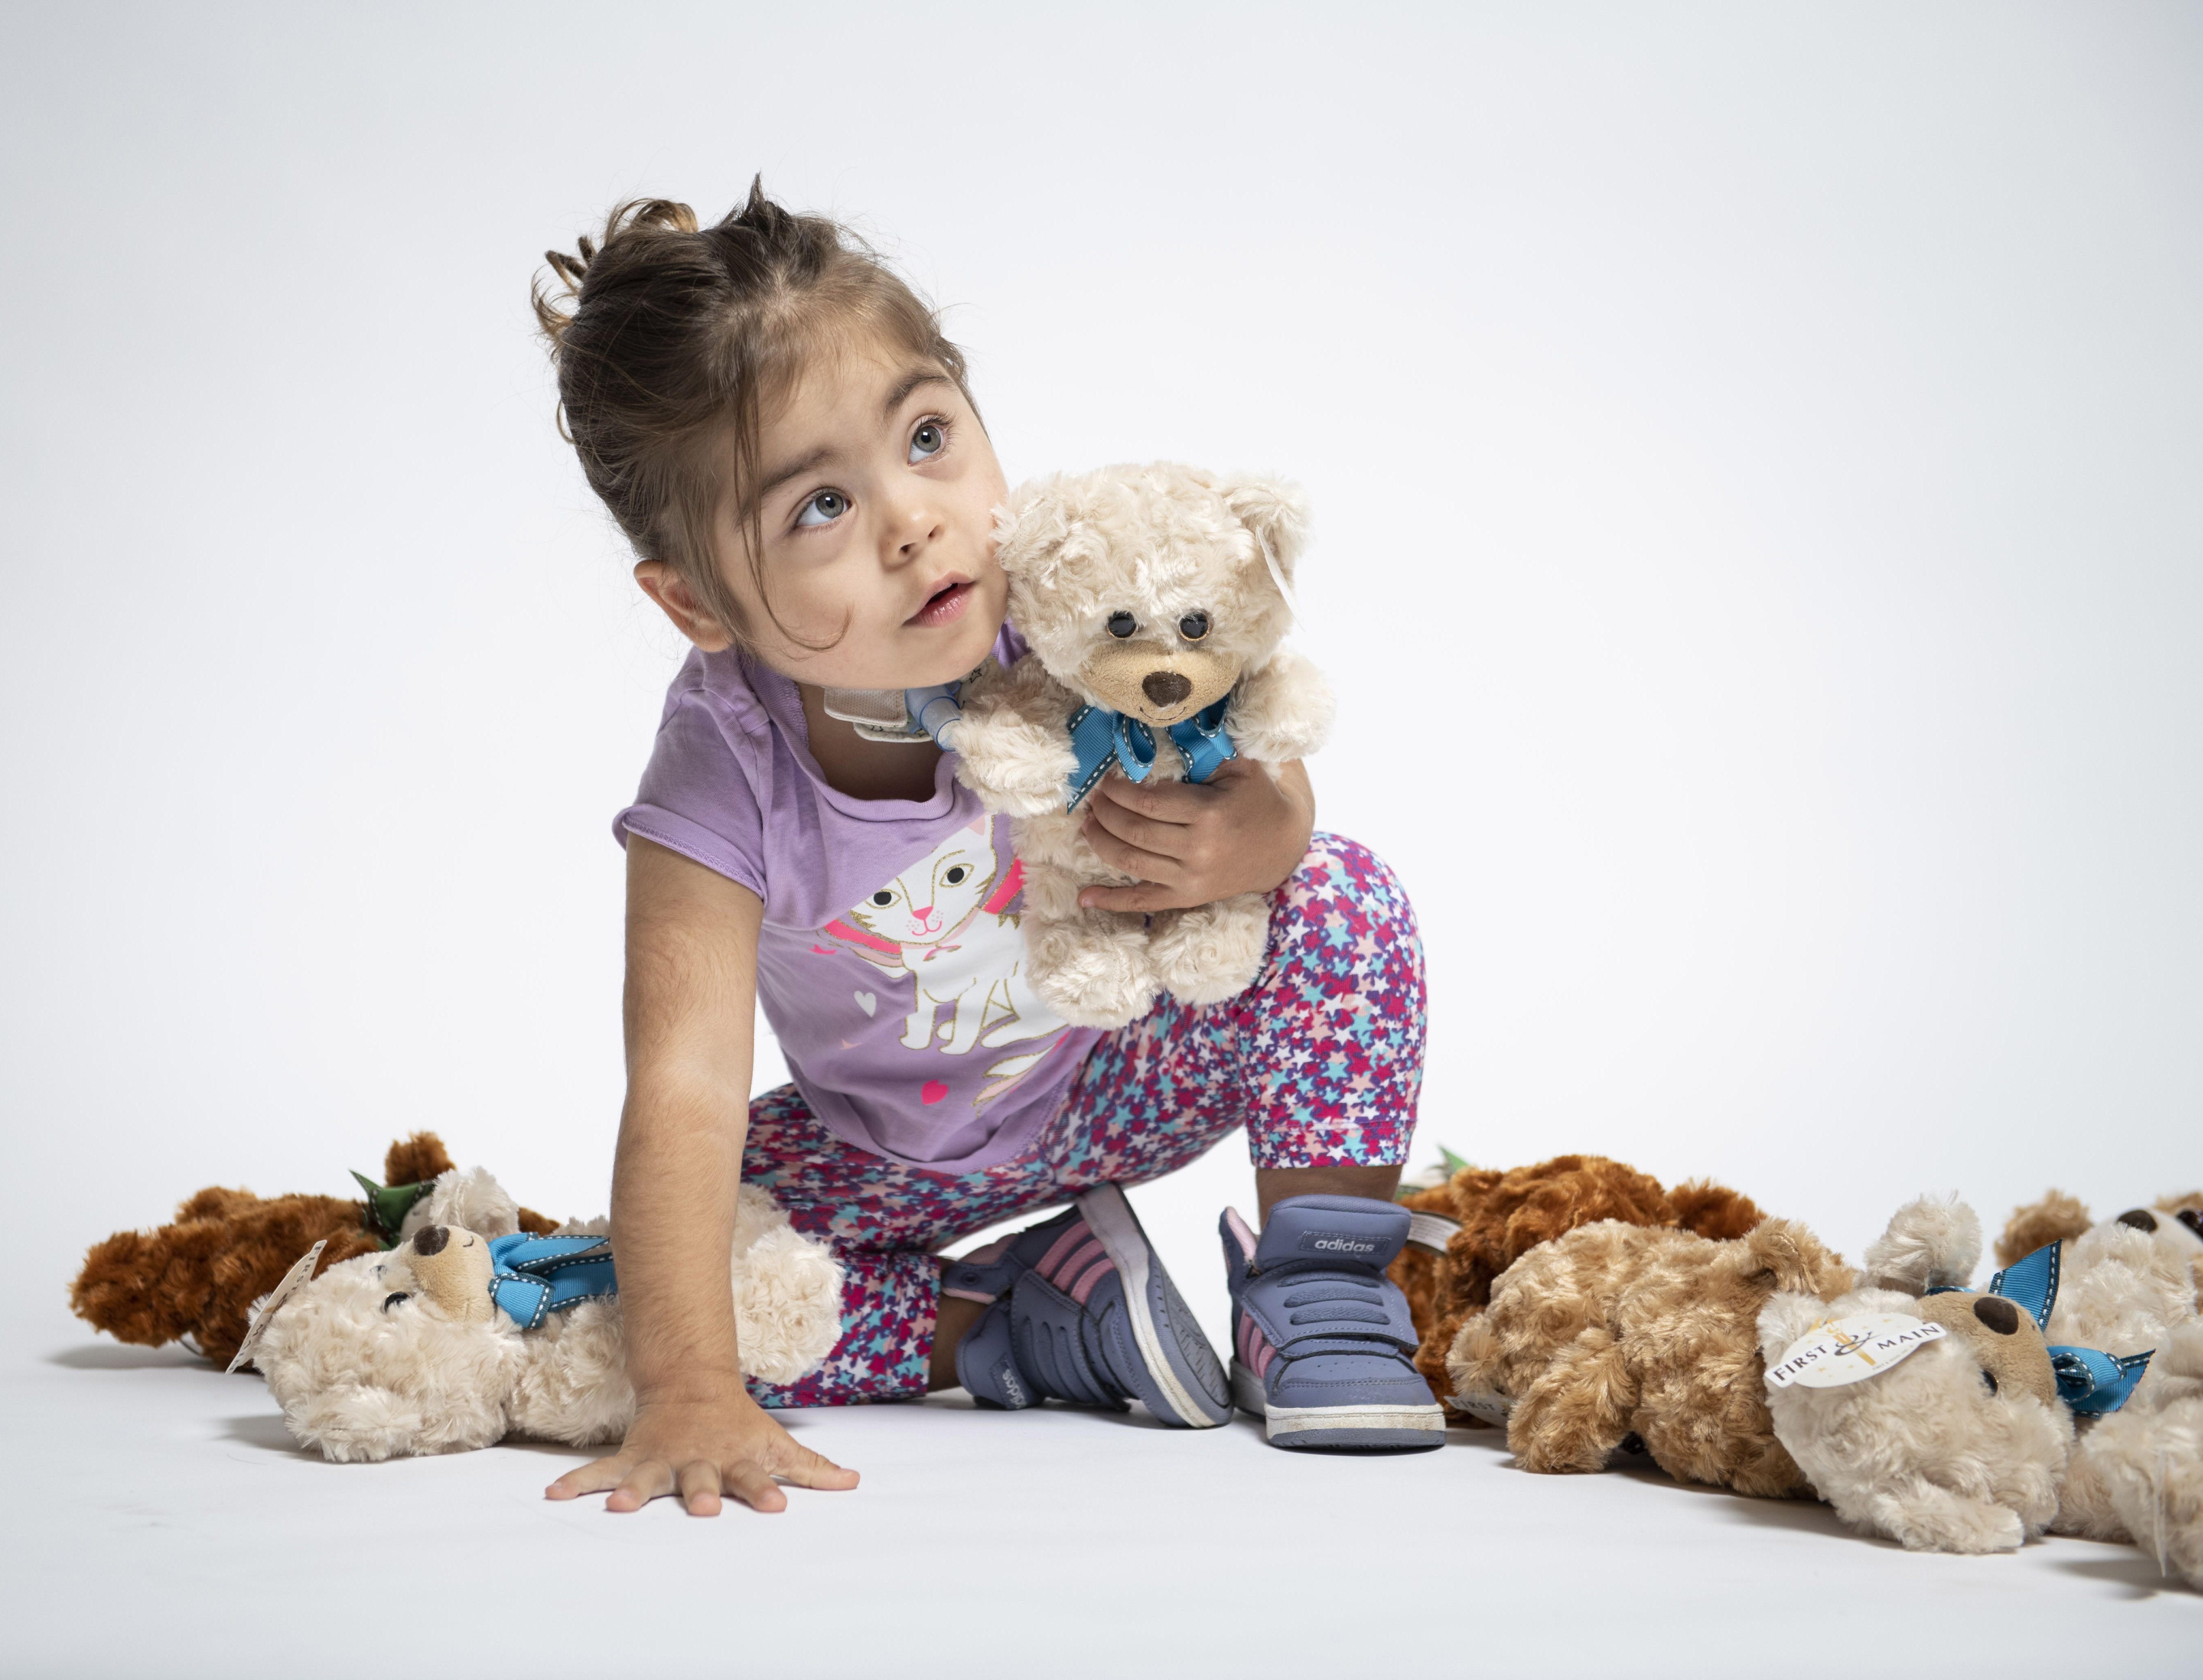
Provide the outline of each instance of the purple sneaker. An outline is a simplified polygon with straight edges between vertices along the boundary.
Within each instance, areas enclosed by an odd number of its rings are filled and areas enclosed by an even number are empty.
[[[1136,1398],[1164,1423],[1197,1428],[1220,1426],[1232,1415],[1230,1394],[1220,1361],[1148,1241],[1120,1189],[1105,1184],[1083,1194],[1060,1215],[948,1264],[942,1276],[943,1294],[990,1304],[955,1349],[959,1378],[980,1406],[1021,1410],[1047,1398],[1122,1412]]]
[[[1233,1310],[1232,1396],[1239,1408],[1265,1418],[1267,1439],[1279,1447],[1379,1449],[1432,1449],[1445,1443],[1444,1414],[1410,1360],[1418,1343],[1405,1296],[1385,1273],[1408,1236],[1410,1215],[1396,1203],[1351,1197],[1304,1194],[1277,1202],[1259,1239],[1235,1211],[1226,1210],[1220,1224]]]

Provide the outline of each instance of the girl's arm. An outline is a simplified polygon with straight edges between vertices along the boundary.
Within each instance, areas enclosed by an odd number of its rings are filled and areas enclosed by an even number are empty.
[[[546,1492],[558,1500],[611,1488],[607,1509],[632,1512],[653,1497],[677,1492],[692,1515],[717,1514],[724,1491],[765,1512],[785,1507],[776,1476],[805,1487],[851,1488],[859,1478],[798,1444],[748,1395],[738,1365],[729,1263],[751,1079],[757,946],[763,906],[757,895],[671,851],[630,836],[624,1017],[629,1083],[615,1167],[611,1212],[629,1372],[636,1393],[636,1415],[619,1452],[563,1476]]]

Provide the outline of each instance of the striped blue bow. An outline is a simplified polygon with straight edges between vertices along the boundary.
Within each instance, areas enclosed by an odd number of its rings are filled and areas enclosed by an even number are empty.
[[[615,1295],[617,1287],[609,1239],[603,1236],[537,1236],[521,1233],[493,1239],[489,1244],[493,1271],[490,1291],[498,1307],[525,1330],[539,1327],[548,1312],[566,1310],[586,1300]]]
[[[2051,1344],[2047,1348],[2060,1399],[2078,1416],[2100,1415],[2117,1411],[2131,1395],[2155,1350],[2120,1357],[2098,1349]],[[1995,1274],[1983,1293],[2007,1299],[2028,1312],[2046,1334],[2058,1289],[2062,1257],[2061,1245],[2053,1241]]]
[[[1067,784],[1066,811],[1074,810],[1114,761],[1134,783],[1143,781],[1150,772],[1157,749],[1154,732],[1144,722],[1119,712],[1090,704],[1082,704],[1068,721],[1077,763]],[[1166,727],[1166,734],[1184,764],[1187,781],[1203,782],[1223,763],[1238,756],[1223,724],[1230,698],[1228,694],[1192,717]]]

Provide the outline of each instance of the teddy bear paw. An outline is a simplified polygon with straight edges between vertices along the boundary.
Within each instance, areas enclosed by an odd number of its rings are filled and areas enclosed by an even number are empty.
[[[1268,918],[1267,904],[1257,895],[1242,895],[1170,916],[1158,916],[1149,938],[1149,956],[1160,984],[1182,1002],[1199,1006],[1223,1001],[1245,991],[1259,973],[1267,952]]]
[[[1012,715],[967,716],[960,722],[955,739],[958,779],[992,808],[1019,816],[1037,816],[1061,809],[1078,760],[1063,735]]]
[[[1139,943],[1110,931],[1062,928],[1031,930],[1028,970],[1033,990],[1054,1014],[1073,1026],[1117,1028],[1148,1012],[1160,988]]]

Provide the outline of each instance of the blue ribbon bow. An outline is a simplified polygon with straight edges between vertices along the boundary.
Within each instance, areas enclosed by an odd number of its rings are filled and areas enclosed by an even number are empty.
[[[566,1310],[583,1300],[616,1295],[617,1288],[609,1239],[602,1236],[537,1236],[521,1233],[493,1239],[489,1244],[493,1271],[490,1289],[496,1306],[525,1330],[539,1327],[548,1312]]]
[[[2051,1344],[2047,1348],[2060,1399],[2077,1415],[2100,1415],[2117,1411],[2131,1395],[2155,1350],[2129,1356],[2116,1356],[2098,1349]],[[2063,1247],[2053,1241],[1993,1275],[1984,1293],[2006,1299],[2028,1312],[2046,1334],[2058,1289]],[[1950,1293],[1952,1286],[1942,1286],[1928,1293]]]
[[[1133,783],[1143,781],[1150,772],[1157,748],[1153,730],[1139,720],[1105,708],[1083,704],[1068,722],[1077,764],[1067,783],[1066,811],[1072,810],[1085,798],[1113,760]],[[1167,727],[1166,734],[1184,764],[1187,781],[1203,782],[1223,763],[1238,756],[1223,725],[1230,699],[1228,695],[1191,717]]]

